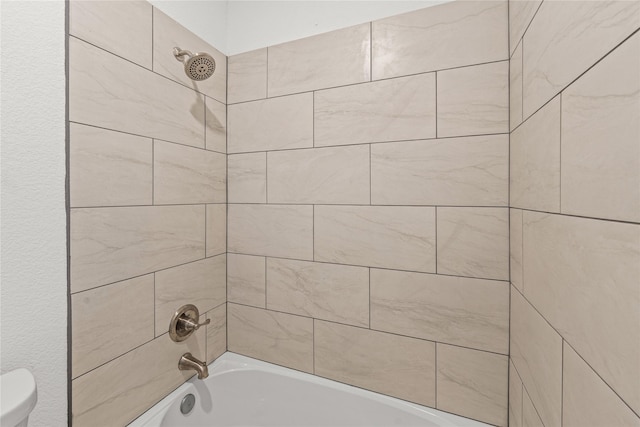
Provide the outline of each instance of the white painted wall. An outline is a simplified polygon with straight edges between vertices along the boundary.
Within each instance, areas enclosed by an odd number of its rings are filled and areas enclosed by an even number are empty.
[[[0,368],[2,372],[19,367],[27,367],[35,374],[38,390],[38,403],[30,418],[30,426],[62,426],[67,424],[67,290],[65,177],[65,1],[2,1],[0,6],[1,44],[0,65],[1,71],[0,182]]]

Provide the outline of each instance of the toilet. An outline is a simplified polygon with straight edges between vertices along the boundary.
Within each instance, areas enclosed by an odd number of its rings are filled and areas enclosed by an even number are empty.
[[[37,391],[35,379],[30,371],[24,368],[20,368],[0,375],[0,425],[3,427],[26,427],[28,422],[28,417],[35,406],[37,401]]]

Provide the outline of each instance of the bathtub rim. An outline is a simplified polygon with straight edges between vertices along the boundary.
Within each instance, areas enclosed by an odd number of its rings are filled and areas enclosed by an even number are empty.
[[[446,412],[362,388],[326,378],[234,353],[228,350],[208,365],[209,373],[209,378],[226,373],[237,371],[250,371],[255,370],[272,373],[286,377],[300,380],[363,397],[388,406],[415,414],[421,414],[445,423],[441,427],[493,427],[480,421]],[[126,427],[155,427],[159,426],[172,404],[186,393],[190,391],[196,381],[201,381],[194,375],[130,423]]]

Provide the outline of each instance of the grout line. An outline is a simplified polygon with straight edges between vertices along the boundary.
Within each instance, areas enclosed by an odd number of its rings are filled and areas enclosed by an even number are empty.
[[[156,300],[157,302],[156,295],[156,275],[154,271],[153,276],[153,289],[154,295],[153,299],[154,311],[154,337],[156,336],[158,332],[156,329],[156,320],[157,322],[156,315]]]
[[[437,80],[438,72],[435,72],[435,123],[435,137],[437,140],[438,136],[438,87]]]
[[[438,274],[438,224],[437,213],[438,209],[437,205],[434,209],[435,235],[435,274]]]
[[[559,196],[558,194],[559,200],[559,211],[561,214],[563,210],[562,207],[562,105],[563,95],[562,91],[559,95],[559,116],[560,114],[559,123]]]
[[[316,148],[315,128],[315,101],[316,91],[313,91],[312,94],[312,147]]]
[[[316,319],[312,318],[312,371],[314,375],[316,371],[315,366],[315,340],[316,342],[315,335],[315,327]]]
[[[373,64],[372,66],[373,58],[373,51],[372,53],[373,47],[373,23],[371,20],[369,23],[369,66],[370,64],[369,73],[369,82],[373,82]]]
[[[447,208],[456,208],[465,209],[469,208],[482,209],[509,209],[509,206],[497,206],[499,205],[483,206],[479,205],[473,206],[449,205],[435,204],[376,204],[372,205],[366,204],[352,204],[311,203],[307,202],[299,203],[291,203],[273,202],[268,204],[268,206],[325,206],[348,207],[361,207],[365,208],[386,207],[394,207],[425,208],[432,208],[436,207]],[[254,206],[265,206],[264,202],[233,202],[229,205]],[[136,206],[117,206],[122,208],[131,207],[138,207]],[[176,206],[174,205],[155,205],[158,206]],[[221,203],[208,203],[211,204],[223,204]],[[79,209],[83,207],[73,208],[75,209]],[[202,204],[194,204],[198,206]]]
[[[564,355],[565,341],[564,337],[561,336],[562,341],[561,360],[561,365],[560,369],[561,373],[561,389],[560,402],[561,414],[560,421],[561,419],[561,424],[564,424],[564,370],[565,362]]]
[[[372,145],[368,143],[369,147],[369,197],[369,205],[373,204],[372,203]]]
[[[64,106],[65,134],[64,140],[65,160],[65,243],[66,267],[66,340],[66,366],[65,379],[66,381],[67,425],[71,427],[73,420],[73,390],[72,386],[73,360],[73,332],[72,328],[73,320],[73,311],[71,289],[71,266],[72,262],[71,253],[71,196],[70,175],[71,169],[70,165],[71,151],[71,128],[69,108],[70,102],[70,57],[69,53],[70,41],[69,25],[70,21],[70,6],[68,0],[65,3],[64,43],[65,49],[64,68],[65,72],[65,102]]]
[[[435,372],[434,379],[434,386],[435,390],[434,407],[438,409],[437,398],[438,395],[437,390],[438,366],[437,356],[438,352],[438,342],[435,342],[434,349],[434,368]]]
[[[187,207],[192,206],[215,205],[225,205],[228,203],[222,202],[217,202],[213,203],[209,202],[202,202],[200,203],[190,203],[160,204],[152,204],[130,205],[118,205],[96,206],[75,206],[71,207],[71,210],[102,209],[115,209],[138,208],[168,207]]]
[[[155,152],[156,148],[155,143],[155,139],[151,139],[151,167],[152,165],[151,172],[151,191],[151,197],[151,206],[155,205]]]
[[[566,213],[547,211],[532,209],[527,208],[513,207],[513,209],[517,209],[528,212],[532,212],[545,214],[552,215],[574,218],[586,219],[598,221],[602,221],[626,224],[636,225],[640,224],[640,222],[629,221],[625,220],[621,220],[606,218],[591,217],[587,216]]]
[[[315,205],[312,205],[312,261],[315,261]]]
[[[265,300],[264,304],[264,308],[267,309],[268,305],[267,296],[267,273],[268,269],[267,262],[267,257],[262,257],[264,261],[264,270],[265,274],[264,281],[264,300]]]
[[[369,266],[368,271],[368,276],[369,292],[369,296],[368,294],[369,300],[369,313],[368,328],[371,329],[371,283],[371,269]]]

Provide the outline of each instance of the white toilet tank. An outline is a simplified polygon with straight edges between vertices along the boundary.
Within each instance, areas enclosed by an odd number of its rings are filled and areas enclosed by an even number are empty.
[[[35,379],[29,370],[24,368],[20,368],[0,375],[0,426],[5,427],[26,427],[29,415],[36,405],[37,399],[37,391]]]

